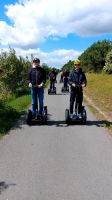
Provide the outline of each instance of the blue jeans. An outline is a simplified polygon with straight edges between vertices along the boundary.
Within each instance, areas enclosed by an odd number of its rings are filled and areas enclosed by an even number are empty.
[[[55,80],[50,80],[50,89],[52,90],[53,89],[54,91],[55,87]]]
[[[33,87],[35,88],[31,88],[32,103],[32,110],[34,117],[36,113],[36,109],[38,109],[38,100],[39,102],[39,112],[41,115],[43,111],[43,107],[44,93],[44,88],[43,87],[41,88]]]
[[[68,89],[67,88],[68,82],[68,77],[64,77],[64,88]]]

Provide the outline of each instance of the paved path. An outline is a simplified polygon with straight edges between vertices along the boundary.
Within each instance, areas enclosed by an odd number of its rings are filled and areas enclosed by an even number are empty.
[[[47,90],[45,96],[45,103],[48,107],[49,118],[48,125],[40,126],[28,126],[26,123],[20,124],[0,141],[0,200],[112,200],[112,138],[106,131],[89,110],[87,108],[88,120],[87,125],[74,125],[68,126],[65,124],[64,117],[65,108],[69,108],[69,94],[67,95],[61,94],[61,84],[57,83],[57,95],[47,95]]]

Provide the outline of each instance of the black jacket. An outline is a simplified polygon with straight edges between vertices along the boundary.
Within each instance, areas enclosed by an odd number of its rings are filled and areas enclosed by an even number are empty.
[[[69,77],[69,71],[65,71],[64,73],[63,71],[63,77]]]
[[[70,74],[69,79],[69,84],[71,85],[71,89],[74,90],[74,87],[72,87],[72,83],[76,83],[74,84],[79,85],[85,84],[86,85],[87,84],[87,80],[85,75],[84,72],[83,73],[81,67],[78,72],[77,72],[74,68]]]
[[[43,81],[44,85],[46,81],[46,73],[44,69],[42,67],[38,66],[37,68],[31,68],[30,72],[29,73],[29,82],[33,83],[32,84],[32,85],[41,84]]]
[[[55,71],[51,71],[49,74],[49,79],[52,80],[56,80],[56,72]]]

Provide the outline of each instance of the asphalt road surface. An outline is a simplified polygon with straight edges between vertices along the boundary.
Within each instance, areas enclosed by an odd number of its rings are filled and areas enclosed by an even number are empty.
[[[58,83],[56,84],[57,90],[57,95],[47,95],[47,90],[45,93],[45,103],[48,108],[48,113],[49,119],[47,125],[40,125],[28,126],[25,121],[18,123],[14,129],[0,141],[0,200],[112,200],[112,138],[102,126],[101,122],[97,121],[93,114],[87,109],[88,120],[86,125],[73,125],[67,126],[64,120],[65,116],[65,109],[69,107],[69,94],[61,94],[61,88],[62,84]]]

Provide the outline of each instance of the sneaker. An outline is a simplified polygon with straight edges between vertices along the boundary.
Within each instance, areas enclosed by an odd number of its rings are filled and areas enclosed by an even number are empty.
[[[83,118],[82,117],[82,114],[80,112],[78,115],[79,119]]]
[[[38,116],[39,119],[42,119],[43,116],[42,113],[39,113]]]
[[[70,113],[70,118],[73,118],[73,113]]]

